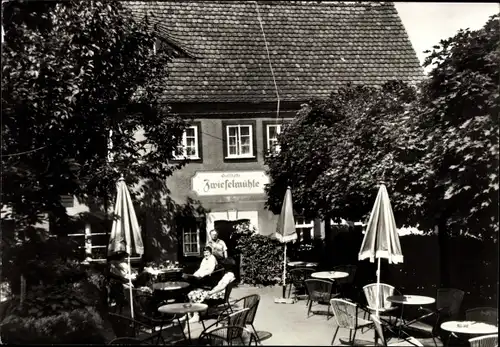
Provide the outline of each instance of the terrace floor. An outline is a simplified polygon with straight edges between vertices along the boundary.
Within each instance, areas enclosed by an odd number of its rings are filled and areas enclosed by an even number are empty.
[[[259,294],[261,298],[254,325],[259,334],[266,331],[270,337],[261,342],[265,345],[324,345],[329,346],[331,342],[336,325],[335,319],[332,316],[328,321],[326,315],[313,315],[307,319],[306,301],[301,300],[293,304],[279,304],[274,302],[274,298],[281,298],[281,287],[255,287],[244,285],[240,285],[232,290],[231,299],[236,299],[252,294]],[[369,346],[374,344],[374,333],[371,329],[362,333],[360,329],[356,334],[355,345],[365,345]],[[339,329],[334,345],[348,345],[349,331],[345,329]],[[197,338],[203,329],[201,323],[191,323],[191,334],[193,339]],[[434,346],[432,339],[423,339],[419,337],[419,341],[426,346]],[[326,306],[318,306],[318,310],[322,309],[326,310]],[[442,346],[441,342],[437,340],[438,346]]]

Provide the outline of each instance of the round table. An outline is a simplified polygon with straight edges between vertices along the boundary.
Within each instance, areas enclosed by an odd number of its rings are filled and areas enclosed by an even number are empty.
[[[338,271],[322,271],[320,272],[316,272],[311,274],[311,278],[324,279],[334,280],[336,279],[348,277],[350,275],[346,272]]]
[[[296,261],[291,261],[293,262],[289,262],[286,264],[290,267],[317,267],[318,265],[318,263],[314,262]]]
[[[426,305],[435,303],[435,299],[431,297],[424,296],[418,295],[396,295],[392,296],[388,296],[386,300],[393,303],[397,304],[410,305]]]
[[[473,321],[448,321],[441,324],[441,329],[451,332],[455,333],[475,335],[483,335],[494,334],[498,332],[498,327],[494,325],[486,323]]]
[[[152,287],[153,287],[153,290],[157,290],[168,291],[183,289],[189,286],[189,282],[179,281],[172,281],[170,282],[166,282],[154,283]]]
[[[172,314],[177,315],[177,319],[180,326],[182,326],[180,320],[181,317],[189,313],[202,312],[208,310],[208,305],[201,303],[175,303],[161,306],[157,309],[161,313]],[[188,336],[187,340],[192,343],[190,332],[189,317],[186,317],[186,322],[188,330]],[[187,337],[184,335],[185,339]]]

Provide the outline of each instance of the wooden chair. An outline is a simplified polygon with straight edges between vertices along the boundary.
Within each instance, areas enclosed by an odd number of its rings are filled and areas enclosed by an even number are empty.
[[[496,308],[486,307],[480,307],[476,308],[473,308],[466,311],[465,315],[467,321],[474,321],[481,322],[497,326],[498,324],[498,311]]]
[[[287,276],[288,298],[291,296],[292,286],[295,290],[295,294],[303,292],[305,293],[306,290],[305,285],[305,280],[310,279],[312,273],[316,271],[311,268],[295,268],[287,271]]]
[[[433,309],[422,307],[419,310],[427,313],[414,322],[408,322],[407,326],[411,329],[417,330],[419,333],[423,333],[432,337],[435,346],[437,346],[436,338],[441,339],[440,325],[445,321],[456,320],[459,314],[461,305],[464,297],[464,291],[453,288],[438,288],[436,296],[436,307]],[[452,333],[448,333],[448,341],[452,334]]]
[[[308,296],[309,303],[308,307],[307,316],[308,318],[310,315],[313,302],[315,302],[321,305],[327,305],[328,309],[327,314],[327,320],[330,316],[330,300],[339,294],[332,293],[333,282],[328,280],[316,279],[309,279],[305,280],[306,288]]]
[[[220,346],[235,345],[242,346],[246,346],[257,345],[255,338],[251,331],[243,327],[239,326],[234,326],[228,325],[209,330],[204,330],[200,335],[198,342],[199,345]]]
[[[218,318],[219,314],[227,309],[232,310],[230,302],[230,296],[233,288],[235,284],[232,282],[226,286],[224,294],[224,298],[220,300],[215,300],[209,299],[204,302],[209,306],[207,310],[199,314],[200,320],[205,330],[204,321],[213,318]]]
[[[383,346],[424,346],[421,342],[414,338],[410,336],[403,340],[399,340],[396,342],[389,344],[388,345],[387,340],[385,337],[383,326],[380,318],[375,315],[370,315],[371,319],[374,324],[376,340],[380,340]]]
[[[480,336],[478,337],[472,338],[467,341],[469,341],[470,347],[498,347],[498,334],[493,334],[491,335]]]
[[[365,313],[364,318],[367,319],[368,312],[372,313],[376,311],[377,307],[377,290],[379,290],[378,311],[379,315],[386,316],[390,313],[398,309],[398,307],[386,299],[390,296],[395,295],[400,295],[399,291],[396,290],[394,286],[383,283],[379,283],[380,287],[381,288],[377,289],[378,285],[377,283],[373,283],[364,286],[363,290],[367,303],[367,307],[365,307],[369,310]]]
[[[330,305],[332,308],[337,325],[331,344],[333,345],[339,329],[341,328],[345,329],[349,329],[349,341],[351,345],[354,345],[355,338],[357,330],[366,327],[373,327],[373,322],[364,319],[359,317],[359,306],[355,303],[342,299],[337,299],[335,298],[330,300]],[[351,336],[353,331],[355,335]]]
[[[208,331],[211,328],[217,327],[221,325],[236,326],[246,327],[246,320],[249,313],[249,308],[245,308],[231,313],[225,314],[226,313],[221,313],[215,322],[207,328],[203,325],[204,329]]]
[[[231,303],[231,308],[226,309],[225,312],[221,313],[221,316],[225,314],[228,315],[233,312],[234,309],[241,308],[246,308],[249,310],[245,321],[245,326],[249,326],[252,328],[258,343],[261,343],[257,332],[254,326],[254,322],[257,311],[258,306],[260,302],[260,295],[256,294],[252,294],[241,298],[236,300]]]

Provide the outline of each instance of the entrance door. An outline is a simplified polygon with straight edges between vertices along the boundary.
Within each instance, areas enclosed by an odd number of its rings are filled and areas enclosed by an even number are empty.
[[[228,249],[228,256],[234,259],[236,263],[235,269],[235,273],[236,281],[239,282],[240,278],[239,270],[240,268],[240,257],[236,249],[236,241],[233,234],[236,230],[236,226],[242,223],[247,222],[251,222],[247,219],[242,219],[233,221],[225,220],[217,220],[214,224],[214,228],[218,233],[219,238],[225,242]]]

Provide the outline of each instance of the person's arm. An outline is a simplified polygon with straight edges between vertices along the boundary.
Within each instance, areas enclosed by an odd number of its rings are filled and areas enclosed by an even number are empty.
[[[222,247],[223,245],[222,249],[223,257],[225,260],[228,256],[227,249],[227,247],[224,241],[220,240],[222,241]]]
[[[200,266],[200,268],[198,271],[198,275],[199,277],[203,277],[212,274],[215,269],[217,262],[214,256],[212,256],[207,259],[204,259],[203,262],[203,267]]]
[[[208,292],[209,295],[212,295],[216,293],[224,290],[234,279],[234,274],[232,273],[227,273],[227,274],[223,276],[223,277],[219,282],[213,289]]]

